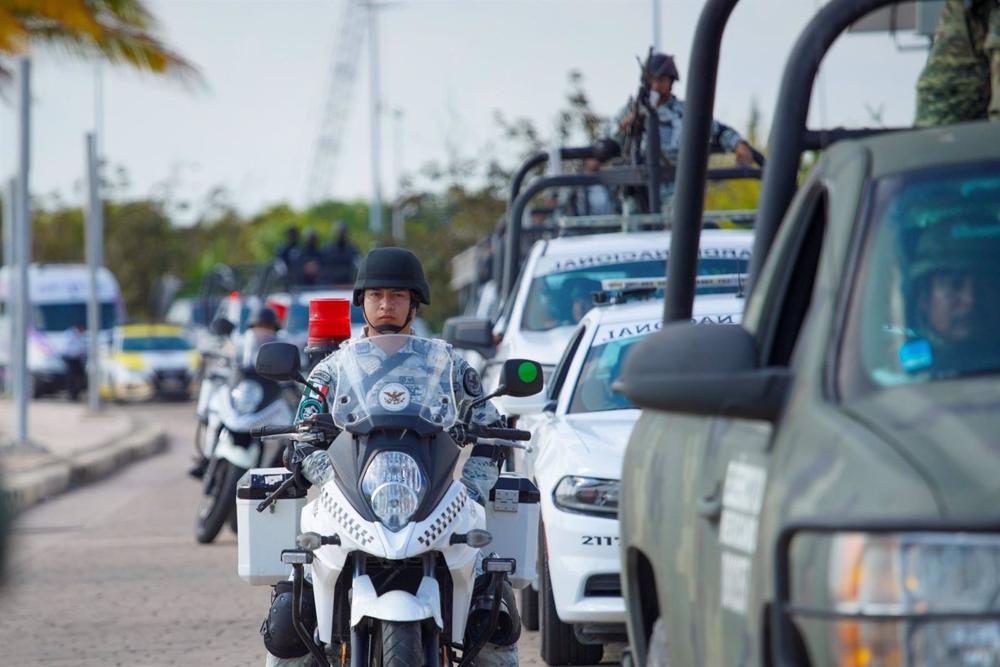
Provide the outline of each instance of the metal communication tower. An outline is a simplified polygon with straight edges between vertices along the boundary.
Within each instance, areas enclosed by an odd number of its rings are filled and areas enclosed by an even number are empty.
[[[307,201],[316,202],[330,197],[339,154],[341,150],[347,122],[349,115],[362,45],[366,33],[367,11],[365,0],[346,0],[340,16],[339,30],[334,48],[325,102],[323,108],[319,133],[314,145],[308,184]]]

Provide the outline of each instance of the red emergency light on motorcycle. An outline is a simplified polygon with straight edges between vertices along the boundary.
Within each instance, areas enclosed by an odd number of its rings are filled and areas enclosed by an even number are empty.
[[[316,352],[330,353],[351,336],[350,301],[346,299],[326,298],[319,298],[310,300],[309,309],[308,336],[306,351],[308,355]]]

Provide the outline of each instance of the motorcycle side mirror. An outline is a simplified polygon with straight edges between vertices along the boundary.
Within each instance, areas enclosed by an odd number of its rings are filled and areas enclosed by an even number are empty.
[[[269,342],[264,344],[259,348],[256,358],[255,368],[258,374],[268,379],[279,381],[298,381],[302,376],[301,371],[299,349],[294,345],[282,342]]]
[[[537,362],[525,359],[508,359],[504,364],[500,375],[499,388],[496,394],[514,397],[526,397],[535,395],[542,391],[544,382],[541,364]]]
[[[210,322],[209,329],[213,335],[224,337],[228,336],[235,330],[235,325],[227,319],[223,317],[217,317]]]

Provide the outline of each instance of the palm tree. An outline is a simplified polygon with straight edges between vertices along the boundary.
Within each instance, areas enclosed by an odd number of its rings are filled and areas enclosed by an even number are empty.
[[[149,72],[170,74],[190,80],[198,78],[197,69],[155,36],[157,22],[140,0],[0,0],[0,78],[9,79],[11,74],[10,62],[12,58],[26,53],[33,44],[46,45],[74,56],[90,57],[98,56],[116,64],[126,64]]]

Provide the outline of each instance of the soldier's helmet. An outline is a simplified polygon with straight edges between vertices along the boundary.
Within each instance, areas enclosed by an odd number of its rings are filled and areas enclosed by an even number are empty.
[[[255,310],[247,325],[252,328],[261,327],[268,327],[277,330],[280,328],[280,321],[275,311],[267,306],[263,306]]]
[[[668,76],[676,82],[680,82],[680,76],[673,56],[668,54],[660,53],[656,53],[650,58],[649,69],[651,80],[664,76]]]
[[[911,282],[917,282],[934,272],[947,270],[955,272],[1000,275],[1000,222],[993,216],[971,213],[935,222],[922,232],[916,243],[913,257],[909,267],[908,277]]]
[[[396,247],[375,248],[361,261],[354,286],[353,299],[355,305],[360,306],[363,302],[365,289],[393,288],[410,290],[417,295],[418,302],[430,305],[430,290],[420,260],[409,250]]]

